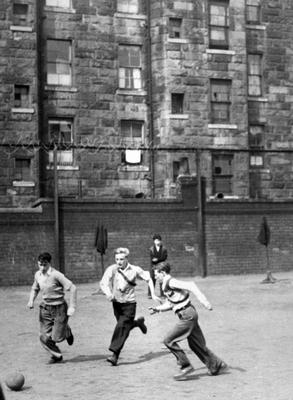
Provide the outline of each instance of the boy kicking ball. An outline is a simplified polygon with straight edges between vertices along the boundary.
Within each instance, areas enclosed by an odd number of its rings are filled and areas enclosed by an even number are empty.
[[[198,322],[198,315],[196,309],[191,303],[189,293],[193,293],[197,298],[201,304],[209,310],[213,308],[204,295],[198,288],[194,282],[190,281],[188,282],[175,279],[170,274],[171,267],[169,263],[163,262],[155,267],[155,278],[162,282],[162,288],[167,300],[162,304],[155,307],[149,307],[151,314],[163,311],[173,310],[180,320],[177,323],[164,339],[164,344],[174,355],[180,368],[180,372],[174,376],[174,380],[184,380],[194,369],[185,353],[177,342],[187,339],[190,348],[207,367],[209,371],[210,375],[217,375],[227,369],[227,364],[210,351],[207,347],[205,339]]]
[[[27,305],[31,310],[34,306],[34,301],[41,290],[42,296],[42,301],[40,305],[39,317],[40,325],[40,340],[43,347],[50,353],[51,357],[50,363],[62,362],[63,358],[61,352],[56,343],[66,340],[69,345],[73,344],[74,338],[71,330],[68,324],[68,318],[74,314],[76,306],[77,290],[75,285],[60,272],[53,268],[51,264],[51,255],[46,252],[38,255],[38,264],[39,270],[35,273],[34,282],[31,289],[29,300]],[[66,290],[70,292],[69,306],[68,307],[64,297]]]

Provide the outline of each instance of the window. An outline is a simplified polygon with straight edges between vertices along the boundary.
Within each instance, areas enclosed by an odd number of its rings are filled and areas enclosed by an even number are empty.
[[[180,93],[172,93],[171,96],[171,110],[172,114],[183,114],[184,96],[184,94]]]
[[[121,136],[124,138],[130,139],[135,142],[139,141],[139,143],[141,143],[143,138],[143,128],[144,124],[143,121],[131,120],[121,120]]]
[[[213,156],[213,194],[219,194],[217,193],[228,194],[232,194],[232,189],[233,167],[233,155],[229,154],[218,154]]]
[[[210,85],[211,94],[210,92],[211,110],[211,116],[210,118],[212,123],[229,123],[230,121],[231,91],[231,80],[224,80],[212,79]]]
[[[68,119],[51,119],[48,123],[48,130],[49,128],[48,136],[50,144],[56,144],[59,148],[61,147],[62,149],[57,151],[57,164],[62,165],[72,165],[73,161],[73,150],[68,148],[73,142],[73,121]],[[49,151],[49,162],[53,164],[53,151]]]
[[[30,105],[29,90],[29,86],[27,85],[15,85],[14,88],[14,107],[17,108],[28,108]]]
[[[120,12],[137,14],[139,10],[139,7],[138,0],[117,0],[117,11]]]
[[[15,180],[26,181],[30,181],[31,179],[31,159],[29,158],[15,158]]]
[[[28,4],[18,3],[14,3],[13,6],[13,24],[17,26],[26,26],[28,23]]]
[[[126,149],[126,150],[122,152],[121,158],[121,162],[123,163],[130,164],[140,164],[142,161],[142,154],[141,150],[132,150]]]
[[[72,66],[71,45],[71,41],[59,40],[47,40],[47,83],[54,85],[62,85],[66,86],[71,85],[72,81]]]
[[[182,19],[178,18],[169,18],[169,37],[172,38],[181,38],[181,33]]]
[[[20,181],[30,181],[31,179],[31,159],[26,157],[18,157],[20,158],[15,158],[15,180]]]
[[[248,54],[248,95],[251,96],[261,96],[262,94],[262,55],[258,54]]]
[[[119,60],[119,87],[127,89],[141,89],[142,85],[141,72],[141,50],[140,46],[128,46],[121,45],[119,48],[119,52],[118,56]]]
[[[263,149],[264,147],[264,126],[262,125],[256,125],[252,126],[252,124],[249,128],[249,146],[250,148],[259,149]]]
[[[250,156],[250,167],[255,168],[262,168],[264,163],[263,156],[261,153],[252,153]]]
[[[190,174],[189,167],[189,162],[187,157],[183,157],[178,161],[174,161],[173,164],[173,180],[175,183],[179,175],[188,175]]]
[[[218,0],[220,1],[210,1],[209,6],[209,47],[214,48],[227,49],[229,46],[229,1],[224,1]]]
[[[258,0],[247,0],[246,9],[246,23],[249,24],[258,24],[261,22],[260,13],[260,5]]]
[[[63,8],[71,8],[71,0],[46,0],[46,6],[56,7]]]

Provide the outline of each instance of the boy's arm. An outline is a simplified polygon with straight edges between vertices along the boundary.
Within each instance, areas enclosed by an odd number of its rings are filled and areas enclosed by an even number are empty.
[[[77,290],[76,286],[72,283],[69,290],[70,292],[69,302],[69,306],[67,311],[67,315],[70,316],[72,316],[74,313],[76,308],[77,300]]]
[[[171,310],[173,307],[169,301],[167,300],[162,304],[158,306],[154,307],[149,307],[150,313],[153,314],[158,312],[162,312]]]
[[[136,267],[138,268],[138,277],[143,280],[147,282],[149,287],[152,299],[161,303],[161,299],[155,295],[155,290],[154,285],[149,272],[144,270],[140,267]]]
[[[39,288],[38,290],[37,288],[33,286],[31,290],[28,303],[27,302],[27,307],[31,309],[34,307],[34,301],[36,298],[39,292]]]
[[[100,282],[100,287],[102,291],[106,296],[109,301],[111,301],[115,298],[114,297],[113,293],[110,287],[110,284],[112,276],[112,268],[110,267],[108,267],[105,272]]]
[[[172,288],[176,288],[186,290],[192,292],[198,300],[203,306],[209,310],[212,310],[212,306],[205,296],[193,281],[183,281],[172,278],[169,283],[169,284]]]

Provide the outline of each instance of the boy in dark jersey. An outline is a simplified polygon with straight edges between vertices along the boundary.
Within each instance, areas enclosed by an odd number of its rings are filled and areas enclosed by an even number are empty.
[[[166,297],[166,301],[161,305],[154,307],[149,307],[151,314],[163,311],[173,310],[180,320],[177,323],[169,333],[164,337],[164,344],[174,355],[180,368],[180,372],[174,376],[174,380],[181,380],[194,371],[194,369],[185,353],[177,342],[187,339],[190,348],[207,367],[211,375],[217,375],[227,369],[227,364],[219,358],[207,348],[205,339],[198,322],[198,315],[196,309],[191,303],[189,293],[193,293],[202,305],[209,310],[212,310],[212,306],[193,281],[183,281],[173,278],[170,274],[171,267],[169,263],[165,262],[158,265],[155,270],[155,278],[162,282],[162,288]]]

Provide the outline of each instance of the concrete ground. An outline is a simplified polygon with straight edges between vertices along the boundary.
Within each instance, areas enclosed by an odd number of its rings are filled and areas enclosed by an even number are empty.
[[[48,354],[41,348],[38,339],[38,300],[34,310],[25,309],[30,287],[18,287],[0,288],[0,319],[1,323],[0,348],[0,376],[6,400],[59,400],[64,399],[79,400],[150,399],[155,400],[186,399],[207,400],[211,399],[226,400],[293,400],[293,275],[293,271],[289,273],[273,273],[278,280],[273,284],[260,284],[266,275],[227,276],[196,278],[196,282],[214,306],[214,310],[210,312],[206,310],[193,299],[199,312],[200,323],[210,349],[225,360],[231,366],[226,373],[215,377],[209,376],[205,367],[188,348],[186,341],[181,345],[187,350],[196,371],[185,381],[174,381],[172,377],[177,371],[175,359],[162,345],[163,334],[172,326],[176,319],[175,315],[171,312],[149,316],[147,308],[154,303],[146,297],[146,285],[140,282],[137,287],[138,315],[145,315],[149,333],[143,335],[138,328],[132,332],[126,344],[117,367],[110,366],[105,360],[108,354],[108,347],[114,325],[111,305],[103,295],[92,295],[98,284],[78,284],[79,296],[78,310],[70,321],[75,337],[75,343],[71,348],[65,343],[60,344],[65,359],[62,364],[48,365]],[[23,390],[16,392],[11,391],[3,384],[7,374],[16,371],[23,373],[26,379]]]

